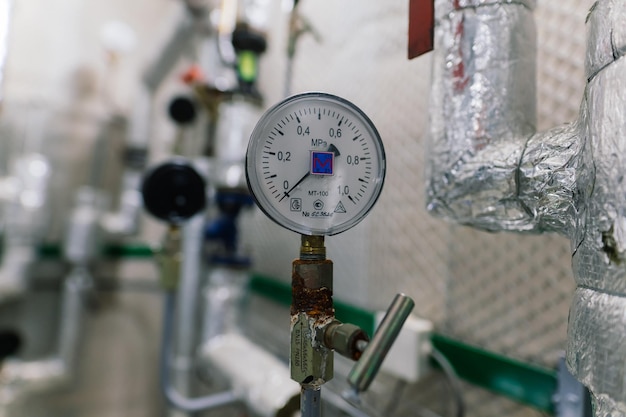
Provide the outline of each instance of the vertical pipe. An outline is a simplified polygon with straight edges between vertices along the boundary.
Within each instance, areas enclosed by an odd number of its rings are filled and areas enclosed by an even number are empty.
[[[301,394],[301,417],[321,417],[321,386],[303,386]]]
[[[165,301],[163,309],[163,330],[161,342],[160,366],[160,385],[163,393],[169,404],[187,414],[220,407],[227,405],[232,404],[238,400],[237,396],[232,391],[225,391],[198,398],[189,398],[180,394],[170,382],[169,376],[170,372],[170,358],[171,354],[170,349],[172,336],[173,338],[176,304],[176,294],[168,290],[165,296]]]
[[[518,169],[526,142],[536,129],[535,76],[536,39],[532,10],[521,1],[511,2],[501,1],[483,5],[478,1],[471,1],[472,7],[460,7],[457,2],[440,0],[437,4],[436,46],[433,58],[434,67],[431,100],[431,135],[428,189],[428,209],[434,214],[487,230],[530,230],[538,227],[536,218],[520,199]]]
[[[234,266],[228,266],[212,265],[207,284],[203,291],[204,313],[202,327],[202,339],[204,343],[218,336],[226,334],[241,333],[240,324],[240,310],[243,304],[249,280],[249,273],[247,269],[238,269]]]
[[[198,296],[200,288],[204,218],[201,214],[193,217],[183,226],[183,244],[182,251],[184,255],[182,259],[180,289],[176,296],[178,306],[176,320],[175,348],[173,368],[174,374],[174,387],[184,396],[193,395],[190,375],[192,375],[191,369],[193,364],[196,343],[196,316]]]
[[[196,18],[185,11],[181,16],[177,25],[167,42],[163,45],[158,55],[144,73],[143,78],[144,85],[153,92],[156,92],[166,77],[170,74],[174,67],[185,53],[191,50],[192,41],[195,33],[198,31],[198,22]]]
[[[76,266],[65,281],[60,322],[58,353],[67,370],[68,374],[72,373],[76,366],[82,331],[84,314],[84,293],[91,285],[92,278],[86,267],[82,266]]]

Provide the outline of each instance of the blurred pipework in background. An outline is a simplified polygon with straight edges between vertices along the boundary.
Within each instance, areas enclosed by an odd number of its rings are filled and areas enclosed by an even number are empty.
[[[0,417],[208,416],[537,417],[626,417],[626,289],[622,146],[626,125],[625,85],[626,5],[620,0],[409,0],[394,2],[351,0],[0,0]],[[359,204],[366,206],[348,227],[319,226],[350,215]],[[277,187],[275,199],[263,200],[262,187]]]

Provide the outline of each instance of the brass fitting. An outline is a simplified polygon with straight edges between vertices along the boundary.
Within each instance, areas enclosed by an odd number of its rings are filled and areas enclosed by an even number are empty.
[[[301,239],[300,258],[304,260],[305,259],[326,259],[326,249],[324,245],[324,236],[315,235],[311,236],[307,235],[302,235]]]

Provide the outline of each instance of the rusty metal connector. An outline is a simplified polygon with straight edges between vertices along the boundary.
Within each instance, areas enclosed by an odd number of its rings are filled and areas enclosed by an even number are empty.
[[[338,320],[334,320],[319,330],[317,340],[323,340],[324,345],[345,357],[356,361],[361,357],[362,351],[359,347],[359,342],[368,342],[369,338],[362,329],[355,325],[348,323],[342,323]]]
[[[324,245],[324,236],[315,235],[311,236],[307,235],[302,235],[301,238],[300,259],[305,260],[321,260],[326,259],[326,249]]]
[[[293,262],[292,275],[292,297],[291,314],[305,313],[314,318],[319,318],[325,316],[334,316],[334,310],[332,297],[333,279],[333,263],[329,260],[317,260],[315,261],[298,259]]]
[[[304,386],[318,387],[333,378],[333,357],[332,350],[324,345],[323,340],[318,338],[318,330],[325,327],[334,320],[334,310],[332,296],[333,272],[333,262],[325,259],[325,250],[323,246],[323,237],[315,236],[303,237],[303,259],[298,259],[293,262],[292,277],[291,336],[291,377],[297,382]]]
[[[181,231],[179,227],[172,225],[167,229],[163,244],[157,256],[157,260],[160,267],[160,282],[163,288],[168,291],[174,291],[178,286],[180,275],[182,252],[182,248]]]

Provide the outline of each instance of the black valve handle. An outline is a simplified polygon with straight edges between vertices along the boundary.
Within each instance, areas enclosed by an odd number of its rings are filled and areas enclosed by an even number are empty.
[[[168,161],[148,171],[143,179],[141,190],[145,208],[152,216],[169,223],[176,224],[181,223],[203,210],[206,205],[206,183],[202,177],[187,161],[181,158]]]

